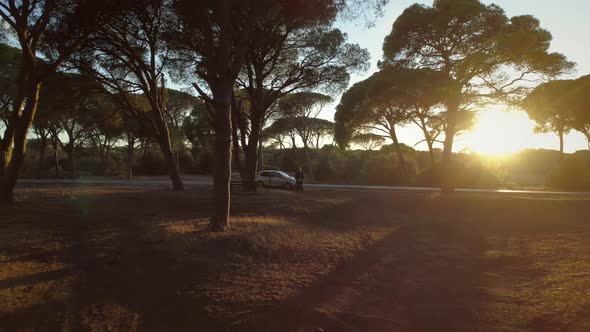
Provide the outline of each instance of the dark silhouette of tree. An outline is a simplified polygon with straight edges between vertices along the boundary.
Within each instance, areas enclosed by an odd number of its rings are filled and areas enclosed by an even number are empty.
[[[37,145],[39,152],[39,163],[38,167],[37,178],[42,178],[43,172],[45,168],[46,151],[49,144],[55,145],[54,148],[59,149],[57,142],[57,136],[53,134],[59,132],[58,126],[59,109],[50,105],[47,108],[44,104],[44,100],[52,100],[44,97],[46,88],[42,88],[40,94],[41,94],[40,101],[38,108],[40,110],[39,114],[35,117],[32,127],[33,131],[37,138],[38,143]],[[55,153],[55,164],[59,167],[59,158],[58,153]],[[56,177],[59,176],[59,168],[56,172]]]
[[[396,130],[396,126],[403,126],[411,122],[416,123],[422,130],[431,155],[432,163],[434,163],[433,145],[438,134],[436,132],[440,126],[439,115],[432,108],[440,103],[441,93],[439,88],[442,82],[440,73],[430,70],[399,70],[387,69],[376,73],[366,80],[358,83],[343,95],[335,116],[337,127],[337,134],[336,138],[340,146],[346,146],[350,140],[359,133],[375,133],[392,140],[400,163],[401,169],[405,171],[405,161]]]
[[[571,110],[571,127],[585,136],[587,140],[589,149],[590,149],[590,75],[586,75],[575,80],[573,85],[567,96],[567,102],[565,106],[566,109]]]
[[[240,96],[249,99],[248,107],[235,107],[235,111],[247,110],[247,114],[238,114],[237,117],[246,117],[248,121],[237,121],[240,131],[247,134],[239,142],[245,154],[246,176],[245,181],[252,190],[256,188],[255,180],[257,168],[263,165],[257,165],[261,148],[260,134],[264,125],[273,114],[277,100],[283,96],[296,91],[313,90],[317,89],[331,93],[342,91],[347,86],[349,79],[349,72],[357,71],[368,68],[369,53],[356,45],[347,44],[345,35],[332,27],[336,11],[318,11],[315,2],[299,3],[297,15],[277,15],[268,17],[266,21],[255,23],[253,34],[258,37],[250,43],[242,72],[238,77],[237,84],[243,92]]]
[[[118,113],[121,118],[121,126],[123,138],[126,144],[127,180],[133,180],[133,168],[135,160],[135,152],[138,145],[146,135],[143,129],[147,128],[150,124],[142,124],[139,118],[132,116],[127,112],[119,110]]]
[[[186,135],[185,129],[186,122],[195,107],[196,107],[203,102],[196,97],[188,93],[171,89],[167,89],[165,105],[165,113],[170,131],[171,141],[177,165],[180,171],[179,152],[184,146]]]
[[[553,132],[558,134],[560,142],[560,153],[562,160],[564,155],[564,135],[573,129],[583,134],[590,143],[590,75],[579,78],[575,80],[556,80],[545,83],[538,86],[523,100],[522,105],[529,115],[529,117],[537,123],[536,129],[541,132]]]
[[[297,141],[297,132],[296,132],[293,118],[278,118],[272,122],[270,126],[266,127],[263,131],[262,136],[265,141],[271,140],[275,140],[279,145],[282,148],[286,147],[286,140],[289,140],[292,149],[297,149],[296,139]]]
[[[189,141],[193,150],[210,154],[213,152],[214,138],[215,134],[213,127],[212,120],[206,106],[202,103],[199,103],[194,106],[186,121],[185,126],[185,132],[187,140]]]
[[[229,227],[231,160],[232,124],[231,117],[231,104],[235,81],[244,63],[248,45],[251,41],[251,33],[255,20],[265,16],[269,8],[259,7],[258,1],[207,0],[196,2],[188,0],[176,1],[176,12],[180,19],[177,30],[171,37],[171,43],[177,52],[177,58],[182,67],[181,72],[189,72],[197,77],[191,82],[209,109],[215,130],[214,187],[215,202],[210,219],[209,228],[214,231],[224,231]],[[260,1],[260,5],[269,5],[264,1]]]
[[[535,131],[545,133],[553,132],[557,134],[559,138],[559,149],[561,158],[563,159],[564,149],[564,135],[568,133],[571,129],[571,111],[565,108],[564,96],[570,91],[572,84],[572,80],[557,80],[542,84],[534,89],[522,103],[530,118],[536,122]]]
[[[311,92],[298,92],[283,97],[279,102],[279,111],[282,116],[288,118],[293,131],[299,136],[302,142],[307,162],[308,177],[312,180],[314,179],[310,153],[310,147],[314,147],[314,142],[318,141],[318,133],[321,135],[326,132],[326,128],[333,130],[333,123],[326,120],[316,119],[326,105],[332,102],[332,98],[323,94]],[[295,138],[292,143],[295,144]]]
[[[88,111],[83,118],[83,123],[85,139],[98,154],[101,162],[101,172],[102,176],[110,176],[110,152],[123,134],[123,118],[113,102],[108,96],[104,95],[99,96],[95,95],[93,97],[94,106],[92,110]]]
[[[117,14],[108,23],[99,27],[97,34],[86,43],[80,55],[80,71],[104,85],[105,89],[119,105],[119,109],[124,110],[135,116],[140,116],[149,121],[153,132],[165,161],[174,190],[183,190],[183,186],[173,152],[167,118],[165,110],[166,98],[165,72],[169,61],[168,56],[169,52],[164,37],[169,31],[174,18],[169,2],[164,0],[126,0],[117,2],[116,10]],[[150,114],[134,108],[129,96],[140,93],[144,95],[150,106]]]
[[[88,126],[93,125],[88,121],[90,115],[101,106],[97,96],[101,89],[98,84],[79,75],[55,73],[48,78],[45,85],[40,90],[39,110],[48,113],[40,115],[40,121],[34,121],[34,130],[39,134],[43,131],[47,131],[53,142],[60,146],[67,155],[69,162],[68,168],[73,178],[77,175],[75,156],[77,148],[84,143]],[[61,137],[60,133],[68,137],[65,143]]]
[[[352,138],[350,142],[360,147],[364,150],[371,151],[375,150],[379,148],[385,144],[385,138],[381,135],[376,134],[372,133],[356,133]]]
[[[188,0],[180,0],[175,3],[180,22],[178,31],[170,38],[178,51],[179,61],[190,65],[189,73],[197,75],[198,80],[192,80],[193,85],[210,109],[214,125],[215,135],[214,188],[215,204],[210,221],[210,230],[223,231],[229,227],[230,188],[229,183],[231,175],[231,144],[233,136],[231,113],[232,95],[234,91],[234,84],[246,61],[250,46],[257,38],[255,32],[258,24],[266,22],[282,21],[282,17],[303,17],[310,12],[305,10],[313,7],[317,17],[328,16],[333,12],[337,12],[355,5],[360,6],[360,1],[328,0],[299,1],[263,0],[211,0],[195,2]],[[376,0],[366,3],[367,7],[374,4],[378,9],[384,0]]]
[[[415,4],[406,9],[395,21],[391,33],[386,38],[383,46],[384,57],[380,67],[429,68],[444,73],[447,77],[445,105],[445,135],[442,165],[442,187],[445,192],[452,191],[451,174],[451,165],[453,142],[458,129],[459,114],[472,108],[474,103],[505,101],[513,101],[527,92],[530,80],[543,78],[560,74],[572,67],[562,54],[548,52],[552,37],[549,32],[541,28],[538,19],[527,15],[508,18],[503,10],[495,5],[486,5],[477,0],[436,0],[432,6]]]
[[[37,110],[40,88],[50,75],[60,68],[101,23],[110,16],[105,9],[109,7],[109,1],[39,0],[35,1],[15,0],[1,0],[0,5],[0,17],[10,28],[10,32],[18,43],[20,50],[19,68],[15,83],[16,89],[6,128],[0,144],[0,203],[13,203],[13,190],[16,183],[19,171],[23,163],[26,150],[26,139]],[[42,53],[43,60],[37,58]]]
[[[16,88],[15,81],[18,74],[18,70],[20,66],[20,53],[18,49],[0,43],[0,61],[3,65],[0,69],[0,120],[5,128],[8,126],[8,121],[16,92]],[[0,132],[0,142],[2,142],[2,132]]]

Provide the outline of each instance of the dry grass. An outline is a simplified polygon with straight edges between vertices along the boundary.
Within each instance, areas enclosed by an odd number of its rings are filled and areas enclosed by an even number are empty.
[[[43,187],[19,189],[20,204],[0,212],[0,331],[40,330],[127,331],[198,330],[207,331],[234,330],[270,331],[309,330],[320,327],[328,331],[590,331],[590,200],[586,198],[537,197],[494,195],[460,195],[442,199],[439,195],[377,192],[310,191],[303,200],[297,200],[291,192],[269,191],[258,194],[237,193],[233,203],[233,227],[228,233],[216,234],[206,232],[206,216],[212,199],[206,191],[173,192],[122,188],[76,188]]]

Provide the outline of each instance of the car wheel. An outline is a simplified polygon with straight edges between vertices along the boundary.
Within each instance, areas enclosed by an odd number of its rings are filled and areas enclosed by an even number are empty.
[[[265,187],[264,183],[263,181],[259,181],[255,184],[257,184],[257,187],[261,188]]]
[[[289,182],[287,182],[284,184],[284,188],[289,189],[293,189],[293,185]]]

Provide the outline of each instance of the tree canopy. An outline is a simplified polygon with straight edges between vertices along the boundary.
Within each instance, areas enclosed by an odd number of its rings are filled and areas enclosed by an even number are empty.
[[[555,80],[540,85],[533,90],[522,102],[522,106],[527,112],[530,118],[537,123],[536,129],[540,132],[553,132],[559,135],[560,141],[560,151],[563,156],[564,142],[564,135],[573,129],[583,134],[590,141],[590,101],[588,97],[590,94],[590,76],[584,76],[574,80]]]
[[[478,0],[435,0],[432,6],[415,4],[407,8],[394,22],[391,32],[385,39],[383,47],[384,56],[380,64],[381,68],[389,67],[406,68],[428,68],[444,73],[447,77],[445,96],[446,118],[445,137],[443,157],[443,176],[441,185],[446,193],[454,188],[450,178],[451,160],[454,138],[458,130],[459,111],[470,111],[478,105],[491,102],[512,102],[525,96],[531,87],[530,81],[553,77],[571,69],[573,65],[562,54],[549,52],[552,38],[551,34],[540,26],[539,20],[529,15],[508,17],[502,9],[495,5],[487,5]]]

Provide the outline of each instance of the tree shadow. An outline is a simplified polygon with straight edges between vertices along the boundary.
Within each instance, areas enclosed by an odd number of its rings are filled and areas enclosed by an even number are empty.
[[[209,191],[177,193],[156,190],[131,192],[107,191],[77,194],[66,199],[53,198],[46,219],[29,219],[19,233],[38,231],[44,234],[34,244],[41,249],[31,252],[27,238],[0,247],[0,254],[9,257],[0,263],[40,262],[56,257],[68,268],[54,272],[1,280],[0,290],[57,279],[69,279],[60,297],[20,309],[0,319],[0,325],[9,331],[23,328],[74,331],[78,330],[213,331],[283,331],[322,328],[326,331],[449,331],[472,330],[481,323],[484,304],[491,296],[486,290],[487,280],[483,275],[490,270],[500,270],[516,262],[504,259],[491,261],[482,259],[489,248],[488,233],[514,232],[514,221],[526,217],[528,212],[512,202],[450,200],[426,195],[405,194],[395,195],[368,192],[354,195],[344,191],[319,191],[309,193],[300,201],[290,192],[236,195],[232,207],[235,218],[283,218],[287,222],[268,225],[280,234],[279,227],[301,226],[313,233],[327,232],[331,234],[361,232],[370,227],[385,228],[390,234],[374,242],[306,285],[300,285],[292,296],[279,300],[224,303],[203,294],[214,281],[218,287],[224,287],[222,276],[242,278],[246,272],[235,267],[234,255],[249,259],[251,264],[267,263],[283,266],[318,257],[289,257],[281,252],[284,261],[277,263],[274,257],[259,256],[243,243],[237,243],[248,230],[238,227],[228,234],[212,235],[206,231],[206,220],[212,200]],[[579,206],[568,205],[545,211],[536,218],[537,223],[523,222],[516,230],[529,232],[536,224],[540,230],[555,231],[554,221],[565,208],[572,217],[584,214]],[[180,229],[168,234],[164,227],[169,224]],[[533,202],[533,209],[544,209],[544,202]],[[246,291],[251,298],[257,297],[254,288]],[[43,249],[55,242],[61,243],[54,249]],[[36,205],[29,212],[34,216]],[[531,264],[520,260],[518,264]]]
[[[245,317],[240,317],[235,323],[236,330],[263,331],[314,331],[318,328],[328,331],[452,331],[463,330],[476,320],[479,308],[486,294],[482,291],[482,268],[480,260],[486,244],[480,235],[467,230],[451,229],[433,226],[405,225],[338,266],[333,271],[314,282],[285,301]]]

